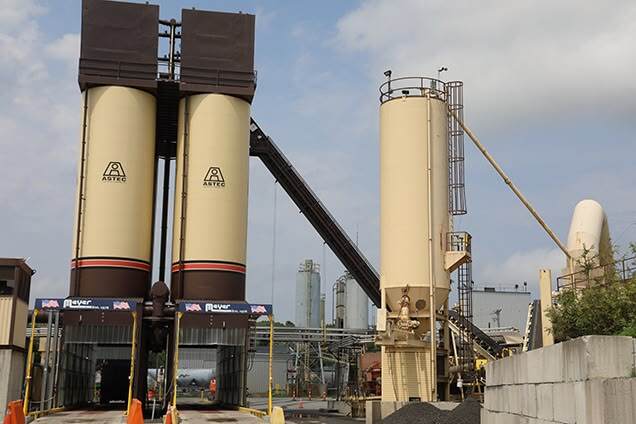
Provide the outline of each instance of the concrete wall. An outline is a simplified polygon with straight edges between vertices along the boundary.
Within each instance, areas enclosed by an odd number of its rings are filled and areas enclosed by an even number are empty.
[[[486,386],[484,406],[482,413],[482,424],[632,424],[636,422],[636,380],[633,376],[636,365],[636,340],[628,337],[610,336],[587,336],[488,363],[486,370]]]
[[[21,399],[21,392],[23,381],[23,373],[25,361],[24,353],[3,348],[0,352],[0,410],[3,414],[6,406],[9,401]]]

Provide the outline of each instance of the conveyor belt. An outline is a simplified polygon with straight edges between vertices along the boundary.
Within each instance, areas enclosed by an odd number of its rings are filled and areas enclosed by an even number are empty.
[[[528,316],[525,335],[524,336],[524,340],[523,351],[533,350],[542,346],[542,326],[541,305],[540,300],[534,300],[529,306]]]
[[[474,344],[476,344],[487,351],[494,357],[500,357],[503,349],[500,345],[471,322],[462,316],[455,310],[449,310],[449,321],[456,325],[461,330],[468,333]]]
[[[362,288],[373,303],[379,308],[380,305],[379,276],[377,272],[310,188],[298,172],[275,144],[261,129],[252,118],[250,130],[250,155],[259,157],[281,186],[338,258]]]

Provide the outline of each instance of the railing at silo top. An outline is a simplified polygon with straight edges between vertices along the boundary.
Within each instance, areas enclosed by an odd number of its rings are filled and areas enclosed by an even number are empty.
[[[444,82],[435,78],[423,77],[403,77],[391,79],[389,74],[389,79],[380,86],[380,102],[384,103],[393,99],[409,97],[424,97],[438,99],[447,103],[448,109],[456,114],[463,121],[463,82],[459,81]],[[448,210],[451,215],[463,215],[467,213],[465,190],[464,151],[464,130],[451,113],[448,120],[448,151],[449,173],[448,187],[449,191],[449,201]]]
[[[411,97],[427,97],[436,98],[446,102],[447,97],[446,84],[440,80],[427,77],[399,77],[401,78],[389,79],[379,87],[380,95],[380,102],[383,103],[396,98]]]

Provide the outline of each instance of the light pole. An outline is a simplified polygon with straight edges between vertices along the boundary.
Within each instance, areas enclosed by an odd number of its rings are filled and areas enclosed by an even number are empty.
[[[440,67],[437,71],[437,79],[440,80],[440,76],[442,72],[447,71],[448,71],[448,68],[446,67]]]

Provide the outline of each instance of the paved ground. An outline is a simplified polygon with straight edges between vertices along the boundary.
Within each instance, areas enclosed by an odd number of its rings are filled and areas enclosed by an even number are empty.
[[[123,412],[118,410],[111,410],[107,411],[99,410],[79,410],[77,411],[65,411],[42,417],[33,422],[37,424],[78,424],[119,424],[124,422]]]
[[[365,419],[357,419],[326,413],[327,401],[317,400],[310,401],[306,400],[301,401],[288,398],[274,398],[274,406],[281,406],[285,410],[286,422],[290,424],[346,424],[363,422]],[[261,419],[243,412],[214,409],[204,410],[208,408],[214,408],[214,403],[204,400],[188,399],[190,405],[180,405],[179,410],[184,424],[232,423],[255,424],[268,422],[267,418]],[[122,410],[88,410],[66,411],[37,419],[34,424],[121,424],[126,422]],[[250,398],[250,408],[263,410],[267,408],[267,398]],[[158,416],[154,421],[150,421],[150,414],[146,413],[146,423],[161,424],[161,420]]]
[[[233,423],[256,424],[260,424],[264,423],[261,419],[251,415],[235,411],[218,410],[204,411],[189,411],[185,410],[180,412],[180,416],[184,424],[197,424],[220,423]]]
[[[314,410],[325,409],[327,408],[327,401],[319,400],[294,400],[291,398],[273,398],[273,405],[282,407],[284,409],[301,409],[301,408]],[[248,400],[250,408],[265,410],[267,407],[268,398],[249,398]]]

